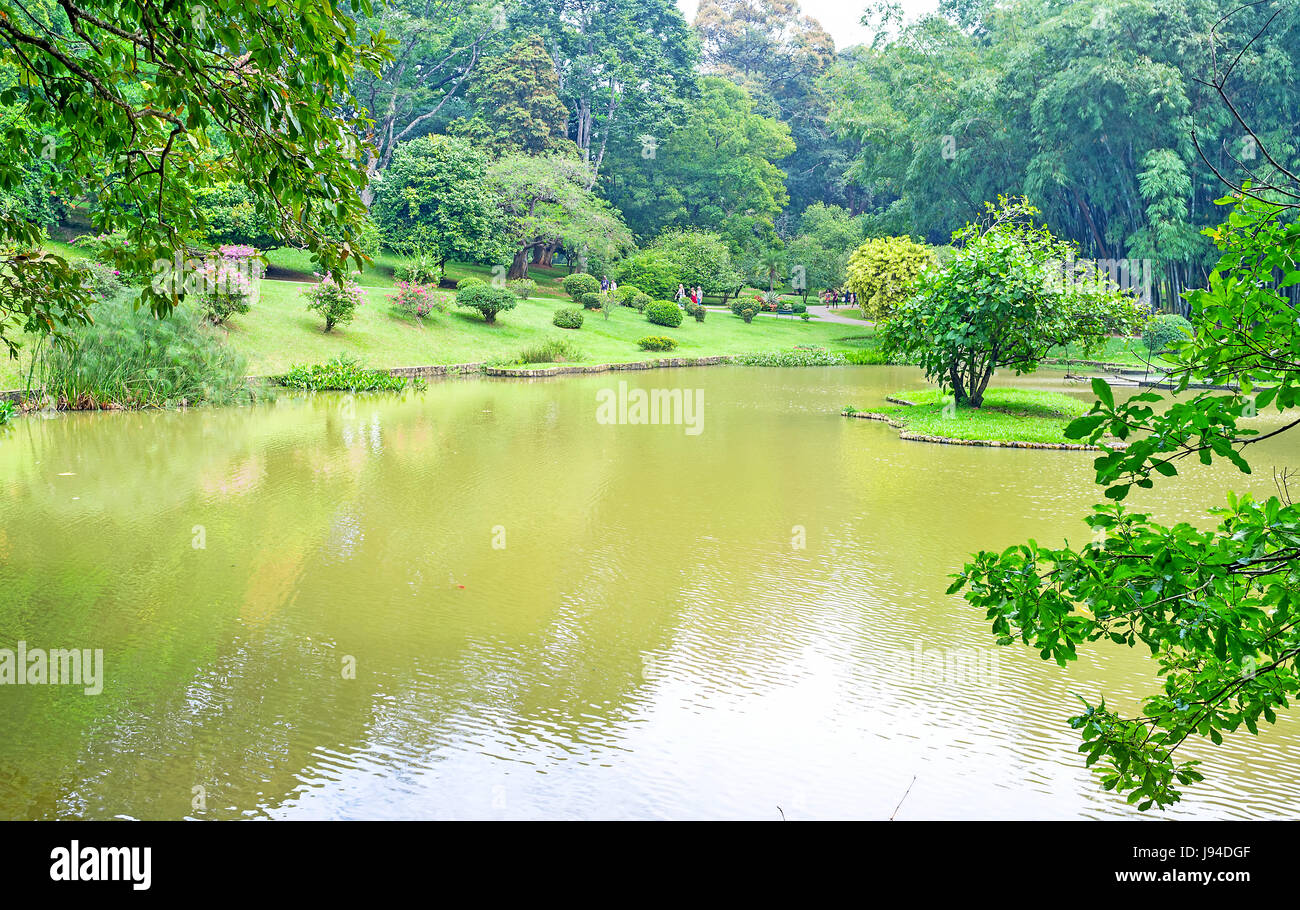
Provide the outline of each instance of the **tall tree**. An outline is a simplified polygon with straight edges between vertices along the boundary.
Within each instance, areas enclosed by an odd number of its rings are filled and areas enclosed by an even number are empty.
[[[511,21],[519,31],[541,33],[559,69],[559,94],[570,110],[569,135],[591,166],[591,187],[600,176],[611,142],[661,136],[665,128],[675,123],[684,104],[695,94],[695,68],[698,58],[697,44],[674,0],[535,0],[512,15]]]
[[[826,122],[830,105],[818,82],[835,60],[834,40],[814,18],[804,15],[797,0],[701,0],[693,26],[701,41],[704,71],[720,75],[744,87],[753,99],[758,112],[787,124],[796,143],[794,150],[780,165],[786,171],[792,211],[797,214],[814,201],[840,202],[845,200],[844,172],[849,163],[851,144],[836,137]]]
[[[532,36],[515,43],[505,55],[484,59],[470,83],[470,94],[482,119],[486,122],[498,147],[515,149],[534,154],[556,150],[567,129],[568,112],[558,95],[558,80],[554,63],[540,37]]]
[[[489,167],[488,178],[497,198],[505,224],[505,233],[512,247],[512,261],[506,278],[525,279],[535,251],[557,242],[582,254],[587,250],[608,260],[630,248],[633,239],[617,212],[590,190],[592,166],[563,155],[533,156],[517,154],[500,159]]]
[[[637,233],[652,235],[667,227],[695,227],[728,233],[742,220],[751,228],[756,221],[769,225],[788,201],[783,173],[775,162],[787,157],[794,147],[788,128],[776,120],[758,114],[745,90],[719,76],[701,78],[699,99],[690,106],[682,126],[657,143],[653,155],[645,155],[634,149],[619,150],[606,195],[623,211]]]
[[[388,0],[377,13],[360,18],[361,35],[378,40],[381,36],[391,51],[391,60],[377,72],[360,72],[354,90],[362,111],[374,122],[370,138],[374,150],[367,155],[367,168],[372,181],[387,167],[400,143],[431,131],[444,109],[457,94],[488,51],[498,40],[506,22],[501,4],[492,0]],[[372,187],[363,194],[368,205],[373,197]]]

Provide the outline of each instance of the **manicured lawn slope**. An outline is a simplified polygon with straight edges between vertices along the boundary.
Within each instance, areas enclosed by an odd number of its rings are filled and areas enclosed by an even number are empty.
[[[633,308],[618,307],[607,321],[599,311],[587,311],[582,329],[565,331],[552,325],[552,317],[561,300],[532,298],[499,315],[497,325],[486,325],[478,313],[453,306],[451,292],[445,295],[450,305],[448,312],[429,316],[422,324],[394,308],[387,299],[393,292],[375,288],[367,289],[367,305],[358,310],[355,321],[325,335],[321,318],[306,310],[301,295],[304,286],[294,282],[262,280],[259,299],[250,313],[230,320],[228,342],[247,355],[253,376],[279,372],[294,364],[320,362],[340,354],[353,354],[373,368],[473,362],[514,357],[523,346],[552,337],[564,336],[580,346],[584,363],[629,362],[661,356],[693,357],[787,349],[799,345],[817,345],[838,351],[862,347],[864,340],[839,341],[854,332],[848,327],[786,318],[757,320],[748,325],[730,313],[711,312],[703,324],[687,319],[676,329],[651,324]],[[648,335],[667,335],[679,341],[678,349],[667,355],[646,354],[636,346],[637,340]]]
[[[955,439],[1052,443],[1078,443],[1065,437],[1063,431],[1071,420],[1087,412],[1089,404],[1061,393],[1023,389],[988,389],[981,409],[948,407],[950,396],[934,388],[930,390],[901,392],[896,397],[914,403],[910,406],[892,404],[864,409],[899,420],[909,432]]]

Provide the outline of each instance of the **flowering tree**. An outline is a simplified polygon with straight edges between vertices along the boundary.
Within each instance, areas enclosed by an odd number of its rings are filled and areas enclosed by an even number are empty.
[[[352,322],[356,309],[363,305],[365,301],[364,291],[354,280],[346,279],[340,283],[327,274],[315,285],[303,293],[307,301],[307,309],[320,313],[326,320],[324,331],[328,333],[337,325]]]

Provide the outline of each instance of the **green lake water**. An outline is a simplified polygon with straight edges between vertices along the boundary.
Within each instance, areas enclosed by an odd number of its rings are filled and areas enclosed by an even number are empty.
[[[923,385],[916,370],[884,367],[777,369],[718,367],[606,374],[537,381],[466,379],[399,396],[283,395],[274,404],[183,412],[36,415],[0,432],[0,647],[103,649],[103,693],[88,696],[75,686],[0,685],[0,818],[887,818],[911,785],[898,818],[1061,818],[1137,816],[1084,769],[1068,724],[1078,693],[1130,708],[1151,688],[1152,666],[1144,653],[1103,646],[1064,671],[1024,647],[996,648],[981,612],[943,591],[968,554],[1021,541],[1087,537],[1081,518],[1099,497],[1088,453],[1003,450],[904,442],[884,424],[838,417],[840,407],[878,405],[889,392]],[[1165,817],[1294,817],[1300,810],[1300,728],[1285,714],[1277,728],[1190,748],[1208,777]],[[1272,494],[1271,466],[1300,468],[1300,453],[1285,436],[1258,446],[1255,475],[1195,464],[1136,501],[1165,519],[1201,520],[1228,488]],[[611,425],[598,420],[598,401],[626,381],[628,389],[680,388],[704,397],[698,434],[681,425]],[[1047,388],[1086,389],[1048,374],[1016,381]]]

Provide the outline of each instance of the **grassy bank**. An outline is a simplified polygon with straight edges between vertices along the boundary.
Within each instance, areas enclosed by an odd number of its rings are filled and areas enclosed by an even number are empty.
[[[1065,444],[1077,442],[1064,437],[1064,430],[1071,420],[1087,412],[1089,404],[1061,393],[1023,389],[988,389],[981,408],[952,407],[951,396],[936,389],[901,392],[895,397],[909,401],[910,405],[891,404],[861,409],[886,416],[899,423],[910,433],[963,440]]]
[[[522,300],[515,309],[501,314],[496,325],[485,324],[479,313],[455,307],[451,291],[443,294],[449,309],[420,321],[395,308],[389,300],[394,291],[381,287],[366,287],[366,304],[358,310],[354,321],[324,334],[322,318],[306,309],[301,282],[265,279],[260,282],[259,297],[248,314],[236,315],[214,333],[247,360],[250,375],[278,374],[297,364],[319,364],[341,355],[355,357],[363,367],[381,368],[515,359],[522,349],[561,336],[578,347],[582,363],[611,363],[644,360],[648,357],[636,342],[647,335],[668,335],[678,341],[678,348],[666,356],[695,357],[791,350],[798,346],[818,346],[834,351],[861,351],[874,346],[870,334],[847,326],[785,318],[757,319],[749,325],[729,312],[710,312],[703,324],[688,318],[677,329],[654,325],[632,308],[618,306],[607,321],[599,311],[588,311],[581,330],[563,330],[551,324],[555,309],[571,302],[539,297]],[[0,360],[0,388],[22,388],[28,357]]]
[[[710,313],[703,324],[687,319],[677,329],[653,325],[633,308],[618,307],[607,320],[598,312],[588,312],[581,330],[563,330],[551,324],[559,300],[539,298],[522,299],[515,309],[501,314],[496,325],[485,324],[478,313],[455,307],[449,292],[445,294],[450,309],[418,321],[393,307],[389,301],[392,291],[368,287],[366,305],[358,310],[355,321],[324,334],[322,319],[305,309],[301,283],[263,280],[258,304],[248,314],[233,317],[227,331],[227,342],[248,358],[250,371],[256,376],[280,372],[297,363],[318,363],[342,354],[355,356],[369,367],[389,367],[476,362],[515,357],[524,347],[562,336],[580,348],[583,363],[627,362],[647,359],[636,343],[642,336],[667,334],[679,342],[672,356],[690,357],[757,352],[815,345],[834,350],[856,350],[869,345],[868,337],[845,340],[847,327],[792,319],[756,320],[749,325],[730,313]]]

